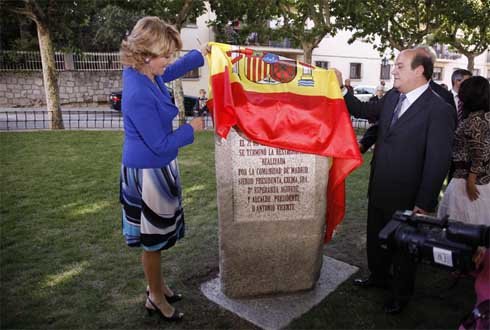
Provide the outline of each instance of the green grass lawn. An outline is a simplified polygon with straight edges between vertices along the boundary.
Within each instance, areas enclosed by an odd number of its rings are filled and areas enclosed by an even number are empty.
[[[186,238],[174,248],[163,253],[163,265],[170,283],[187,297],[178,305],[186,314],[185,321],[177,325],[161,324],[154,318],[147,317],[144,310],[145,288],[143,273],[139,262],[140,250],[127,248],[121,235],[118,176],[121,156],[122,132],[71,131],[0,133],[0,251],[1,255],[0,272],[0,328],[5,329],[152,329],[159,327],[190,329],[255,329],[252,325],[209,301],[200,293],[199,285],[218,274],[218,239],[214,155],[214,138],[211,132],[199,133],[193,145],[182,149],[179,160],[183,184],[187,227]],[[416,296],[403,314],[395,317],[384,315],[381,310],[385,292],[375,290],[360,290],[347,281],[315,308],[290,325],[290,329],[455,329],[461,317],[471,309],[474,299],[471,279],[465,277],[455,288],[448,290],[453,280],[447,272],[426,266],[419,267]],[[370,155],[364,165],[349,177],[347,184],[347,211],[345,220],[331,243],[325,249],[325,254],[360,267],[366,273],[365,249],[366,190]]]

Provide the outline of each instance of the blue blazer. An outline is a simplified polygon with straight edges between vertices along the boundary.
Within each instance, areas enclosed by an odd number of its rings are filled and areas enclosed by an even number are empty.
[[[199,51],[193,50],[182,57],[166,68],[163,75],[155,77],[158,86],[151,81],[147,76],[132,68],[124,68],[123,75],[122,108],[124,127],[124,140],[122,158],[123,165],[133,168],[158,168],[166,166],[177,157],[179,148],[192,143],[194,139],[194,133],[191,125],[185,124],[173,131],[172,126],[172,121],[178,114],[178,108],[173,104],[164,82],[169,82],[182,76],[187,72],[204,64],[203,56]]]
[[[361,102],[348,92],[344,97],[349,111],[353,116],[368,119],[372,121],[378,121],[378,130],[375,151],[373,156],[369,188],[369,200],[374,206],[387,212],[398,210],[412,209],[416,206],[428,211],[433,211],[437,205],[438,195],[450,165],[455,124],[455,110],[429,87],[407,110],[390,129],[390,124],[399,94],[394,88],[389,92],[378,102]]]

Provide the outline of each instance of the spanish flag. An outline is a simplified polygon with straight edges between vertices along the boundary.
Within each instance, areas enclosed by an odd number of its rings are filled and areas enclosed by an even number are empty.
[[[343,219],[345,212],[345,178],[355,169],[361,165],[362,161],[357,142],[340,88],[334,71],[319,68],[270,53],[256,51],[246,48],[211,42],[212,50],[208,58],[210,73],[210,98],[207,104],[213,114],[216,133],[222,138],[226,138],[232,126],[236,126],[251,140],[264,145],[301,152],[331,157],[332,163],[329,173],[327,193],[327,208],[325,242],[330,240],[335,228]]]

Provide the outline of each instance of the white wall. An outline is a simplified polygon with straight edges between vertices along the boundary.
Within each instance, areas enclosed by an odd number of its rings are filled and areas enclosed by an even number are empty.
[[[207,8],[207,12],[203,15],[197,18],[195,26],[187,26],[181,30],[181,36],[183,43],[183,52],[195,49],[200,49],[204,44],[215,40],[215,35],[211,28],[207,26],[206,22],[215,18],[215,14],[211,12],[208,4],[206,4]],[[205,65],[199,69],[200,73],[200,79],[184,79],[183,84],[184,94],[192,96],[198,96],[199,89],[203,89],[208,90],[208,83],[209,71],[207,61],[205,61]]]
[[[382,57],[378,52],[373,49],[372,45],[361,41],[356,41],[351,44],[347,42],[351,35],[350,31],[341,31],[334,37],[327,37],[322,40],[318,47],[313,52],[313,65],[315,61],[328,61],[330,69],[334,67],[341,71],[344,79],[349,78],[350,68],[350,63],[361,63],[361,79],[351,79],[352,86],[361,85],[369,85],[378,86],[380,79],[380,70]],[[387,85],[391,86],[391,80],[385,79]]]

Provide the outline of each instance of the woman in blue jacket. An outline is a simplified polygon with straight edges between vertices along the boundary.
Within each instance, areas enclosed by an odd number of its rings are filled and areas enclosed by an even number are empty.
[[[174,53],[182,48],[182,42],[176,29],[157,17],[144,17],[137,22],[131,33],[121,44],[121,60],[125,68],[123,72],[122,110],[124,122],[124,140],[120,181],[121,185],[121,193],[123,234],[129,246],[143,246],[142,263],[148,286],[145,307],[151,315],[154,311],[164,320],[177,321],[182,319],[183,313],[179,312],[170,304],[182,299],[182,295],[172,291],[166,284],[161,269],[160,251],[171,247],[184,236],[185,229],[180,180],[177,158],[179,148],[194,142],[194,131],[202,130],[203,122],[201,117],[196,118],[174,130],[171,123],[178,113],[166,88],[165,84],[204,64],[203,56],[208,52],[207,46],[201,51],[193,50],[172,64]]]

